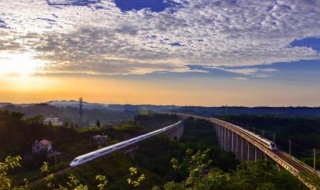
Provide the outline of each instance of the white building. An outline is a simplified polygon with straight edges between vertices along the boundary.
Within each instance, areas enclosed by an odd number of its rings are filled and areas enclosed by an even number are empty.
[[[106,135],[94,135],[96,136],[92,136],[93,141],[99,145],[104,144],[105,144],[108,138],[108,136]]]
[[[53,126],[63,126],[63,122],[58,119],[60,118],[44,118],[43,124],[48,125],[49,125],[50,122],[52,125]]]

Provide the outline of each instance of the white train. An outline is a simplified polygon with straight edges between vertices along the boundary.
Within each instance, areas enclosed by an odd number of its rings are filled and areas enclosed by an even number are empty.
[[[212,120],[219,123],[229,124],[230,125],[234,128],[238,130],[243,132],[244,133],[248,134],[253,137],[254,137],[260,141],[263,142],[263,145],[271,150],[277,150],[277,147],[275,142],[269,140],[254,133],[241,127],[234,125],[230,123],[226,122],[225,121],[212,118],[210,119]]]
[[[94,159],[105,155],[117,150],[121,149],[125,147],[136,143],[144,140],[151,137],[165,132],[181,124],[181,121],[180,121],[176,123],[160,129],[153,131],[143,135],[138,136],[128,140],[120,142],[98,150],[90,152],[86,154],[76,157],[70,164],[71,167],[74,167],[85,163],[90,161]]]
[[[259,140],[263,142],[263,146],[264,145],[271,150],[277,150],[276,144],[274,142],[267,139],[263,137],[262,137],[255,133],[250,131],[237,126],[233,125],[234,126],[246,133],[249,134]]]

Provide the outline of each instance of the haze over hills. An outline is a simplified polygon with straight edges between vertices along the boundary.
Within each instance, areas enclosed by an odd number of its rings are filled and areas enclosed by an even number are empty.
[[[51,105],[57,107],[75,107],[79,108],[79,101],[71,100],[63,100],[59,101],[56,100],[52,101],[46,102],[46,104]],[[84,109],[104,109],[108,107],[110,105],[106,104],[90,103],[86,102],[82,102],[82,105]]]
[[[191,106],[160,105],[142,105],[120,104],[113,104],[91,103],[83,101],[82,106],[86,114],[95,112],[99,112],[103,113],[108,112],[135,112],[135,113],[143,111],[162,112],[180,112],[185,113],[196,114],[209,117],[211,116],[228,115],[239,115],[243,114],[258,115],[271,115],[275,116],[296,117],[320,117],[320,107],[247,107],[231,106],[213,107]],[[46,106],[42,109],[48,109],[44,112],[40,112],[37,114],[44,114],[44,116],[57,116],[58,111],[51,111],[56,109],[65,110],[72,110],[74,117],[78,117],[79,111],[79,106],[80,102],[75,100],[56,100],[52,101],[49,101],[45,103],[35,104],[32,103],[28,104],[22,104],[0,103],[0,108],[5,109],[12,111],[20,111],[28,116],[32,116],[37,113],[30,114],[30,109],[35,107],[39,107],[39,105]]]

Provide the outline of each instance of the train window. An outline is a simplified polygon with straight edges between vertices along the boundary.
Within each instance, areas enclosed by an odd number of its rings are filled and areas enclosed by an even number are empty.
[[[79,159],[75,159],[74,162],[77,162],[78,160]]]

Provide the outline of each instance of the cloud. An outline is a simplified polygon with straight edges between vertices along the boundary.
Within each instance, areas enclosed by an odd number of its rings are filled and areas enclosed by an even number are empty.
[[[252,68],[248,68],[232,69],[225,69],[219,68],[222,70],[233,73],[243,75],[255,77],[260,77],[262,78],[267,77],[271,75],[275,72],[277,72],[277,70],[276,69],[268,68],[264,69]]]
[[[7,29],[8,28],[5,22],[0,19],[0,28],[4,28]]]
[[[278,70],[273,68],[257,68],[257,65],[253,66],[247,66],[229,67],[219,67],[221,66],[215,67],[211,67],[207,66],[202,68],[205,70],[218,70],[234,74],[234,75],[238,75],[240,77],[235,77],[236,79],[240,78],[249,77],[254,77],[263,78],[270,77],[277,72],[278,72]]]
[[[173,13],[169,7],[160,12],[153,12],[149,9],[145,9],[122,12],[112,0],[94,0],[79,4],[80,1],[67,0],[37,1],[24,0],[17,2],[0,2],[0,6],[5,11],[0,15],[1,23],[5,23],[6,28],[0,26],[0,51],[31,51],[37,54],[35,58],[46,61],[45,72],[101,74],[142,74],[156,72],[189,72],[188,64],[219,68],[235,74],[259,77],[269,76],[276,71],[253,69],[232,69],[232,67],[241,66],[269,64],[277,62],[289,62],[301,60],[313,60],[320,59],[320,53],[309,47],[290,47],[293,40],[320,36],[320,21],[318,17],[320,13],[320,2],[307,0],[295,1],[266,0],[262,1],[207,0],[191,1],[174,0],[181,5]]]
[[[246,81],[248,80],[248,78],[242,77],[236,77],[233,79],[237,80],[241,80]]]

